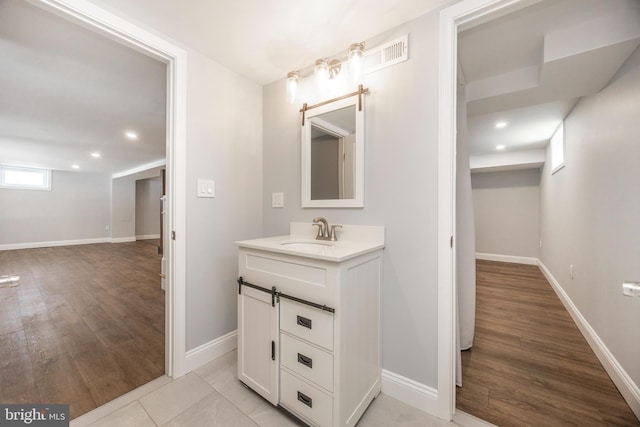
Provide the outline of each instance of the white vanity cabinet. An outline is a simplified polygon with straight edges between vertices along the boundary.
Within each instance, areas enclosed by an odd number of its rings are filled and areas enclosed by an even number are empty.
[[[380,301],[382,270],[382,246],[353,256],[323,259],[307,254],[274,252],[260,246],[246,247],[239,241],[239,274],[241,278],[238,297],[238,375],[240,380],[272,403],[282,406],[308,424],[318,426],[354,426],[381,388],[380,332]]]

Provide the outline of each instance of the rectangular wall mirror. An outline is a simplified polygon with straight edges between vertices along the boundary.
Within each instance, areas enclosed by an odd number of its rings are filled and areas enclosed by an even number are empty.
[[[302,131],[302,207],[364,207],[364,97],[362,97],[362,109],[358,109],[358,96],[353,96],[332,102],[307,111]]]

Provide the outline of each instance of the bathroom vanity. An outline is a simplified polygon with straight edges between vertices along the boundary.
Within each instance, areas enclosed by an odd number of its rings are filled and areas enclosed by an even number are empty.
[[[319,426],[354,426],[381,389],[380,339],[380,299],[382,274],[382,253],[384,245],[384,227],[344,225],[337,242],[315,240],[315,230],[310,223],[291,223],[290,235],[243,241],[239,242],[238,315],[238,379],[273,404],[281,406],[308,424]]]

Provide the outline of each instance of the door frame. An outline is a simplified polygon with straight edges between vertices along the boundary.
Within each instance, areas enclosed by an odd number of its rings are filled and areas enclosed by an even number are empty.
[[[445,9],[440,12],[439,46],[439,81],[438,105],[439,117],[438,142],[438,231],[437,236],[438,262],[438,395],[437,416],[449,420],[453,419],[456,412],[456,391],[455,378],[457,321],[456,262],[455,255],[456,191],[456,155],[457,37],[458,32],[476,26],[543,0],[464,0]]]
[[[180,377],[186,373],[186,201],[186,128],[187,64],[187,52],[176,45],[86,0],[27,0],[31,3],[151,57],[167,64],[166,136],[167,198],[167,219],[170,232],[176,235],[165,248],[167,259],[165,306],[165,374],[173,378]]]

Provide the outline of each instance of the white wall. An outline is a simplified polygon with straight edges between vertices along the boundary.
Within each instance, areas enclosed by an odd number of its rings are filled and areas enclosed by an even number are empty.
[[[464,89],[459,84],[457,94],[456,131],[456,227],[455,231],[456,245],[456,280],[458,304],[458,321],[459,343],[460,349],[466,350],[472,347],[475,329],[476,297],[476,249],[473,197],[468,146],[467,123],[467,111]],[[457,383],[461,386],[461,360],[458,356],[459,365],[457,369]]]
[[[539,220],[540,169],[526,169],[522,170],[495,172],[477,173],[471,175],[476,238],[476,252],[486,254],[538,258]]]
[[[0,245],[45,242],[106,238],[109,232],[105,228],[110,222],[110,177],[106,175],[77,172],[52,171],[52,191],[6,189],[0,187]]]
[[[626,280],[640,281],[640,121],[640,50],[636,50],[609,85],[599,93],[582,99],[565,121],[565,168],[551,176],[548,165],[544,168],[541,181],[540,225],[542,244],[540,258],[578,309],[638,387],[640,381],[640,340],[637,328],[640,323],[640,299],[622,296],[622,283]],[[575,265],[574,280],[569,277],[569,264]]]
[[[369,47],[410,32],[409,61],[365,76],[364,85],[372,91],[366,96],[365,175],[365,207],[361,209],[301,209],[301,123],[299,110],[303,102],[309,102],[314,97],[305,81],[298,104],[292,105],[286,103],[284,78],[264,87],[264,235],[287,234],[289,221],[305,221],[310,223],[315,216],[323,216],[332,224],[386,225],[382,314],[383,368],[437,389],[437,115],[437,81],[438,13],[433,12],[366,42]],[[285,193],[285,208],[271,209],[271,192]],[[352,86],[339,95],[356,88]]]
[[[135,232],[136,238],[145,238],[145,236],[152,236],[160,234],[160,198],[162,195],[162,182],[160,177],[155,178],[149,178],[136,181],[135,196]]]

